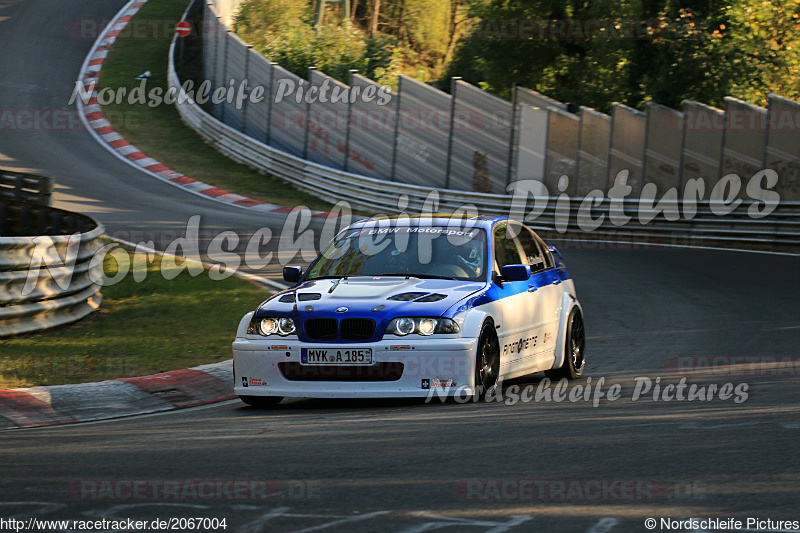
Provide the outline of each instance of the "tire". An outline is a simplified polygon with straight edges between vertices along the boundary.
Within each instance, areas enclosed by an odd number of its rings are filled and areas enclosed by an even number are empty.
[[[565,378],[572,380],[581,377],[585,368],[585,330],[581,312],[576,306],[570,313],[567,325],[564,348],[564,361],[561,368],[545,371],[545,375],[552,380],[556,381]]]
[[[483,399],[494,391],[498,381],[500,361],[499,343],[493,322],[488,321],[482,326],[477,349],[475,371],[475,390],[474,397],[476,401]]]
[[[240,400],[246,404],[258,408],[265,408],[274,406],[280,403],[283,399],[283,397],[275,396],[239,396]]]

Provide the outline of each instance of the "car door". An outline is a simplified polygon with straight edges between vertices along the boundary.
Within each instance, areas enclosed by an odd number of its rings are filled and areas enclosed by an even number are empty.
[[[552,256],[540,238],[530,229],[523,226],[520,231],[518,238],[526,264],[530,266],[532,274],[529,282],[529,290],[533,298],[532,309],[528,315],[532,335],[535,339],[534,343],[535,357],[526,361],[532,364],[526,369],[533,372],[552,367],[561,310],[563,290],[561,286],[561,279],[557,274]]]
[[[494,227],[492,236],[494,253],[493,262],[495,284],[493,288],[502,313],[502,321],[497,331],[500,349],[501,374],[509,377],[523,374],[522,370],[533,365],[532,360],[536,353],[536,344],[531,327],[534,322],[530,317],[536,310],[535,292],[529,292],[531,285],[530,280],[520,281],[505,281],[500,274],[504,266],[526,264],[517,236],[522,227],[518,224],[511,223],[511,231],[508,231],[509,223],[501,222]]]

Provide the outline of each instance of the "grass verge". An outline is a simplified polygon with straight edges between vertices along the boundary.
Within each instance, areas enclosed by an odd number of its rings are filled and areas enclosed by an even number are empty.
[[[145,153],[171,168],[188,176],[225,190],[267,202],[287,206],[304,205],[312,209],[328,210],[332,205],[296,189],[274,176],[266,175],[233,161],[206,144],[198,134],[182,122],[175,106],[163,104],[153,107],[143,104],[129,104],[126,97],[123,102],[104,105],[103,110],[115,130]],[[149,70],[151,75],[146,84],[147,94],[155,87],[167,88],[167,60],[172,34],[165,30],[168,24],[178,22],[188,4],[187,0],[149,0],[129,23],[130,31],[123,32],[114,43],[101,69],[98,90],[109,87],[115,95],[123,87],[128,95],[139,83],[135,76]]]
[[[216,281],[210,280],[207,269],[194,278],[181,266],[175,266],[171,260],[166,261],[163,272],[175,273],[175,268],[183,271],[170,281],[162,275],[161,255],[154,262],[139,268],[141,274],[146,267],[146,276],[143,282],[136,282],[130,272],[118,283],[103,288],[104,301],[101,308],[77,323],[39,333],[3,339],[0,345],[0,389],[87,382],[144,375],[227,360],[232,357],[231,346],[239,320],[247,312],[253,309],[269,295],[265,290],[237,277]],[[113,256],[108,255],[103,266],[110,279],[117,273],[118,265]]]

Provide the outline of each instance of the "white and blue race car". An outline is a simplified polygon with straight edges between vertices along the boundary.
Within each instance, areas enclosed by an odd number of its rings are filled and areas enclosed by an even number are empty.
[[[491,393],[500,381],[542,371],[552,378],[577,378],[584,372],[584,319],[572,280],[558,252],[522,223],[503,217],[448,218],[443,217],[371,219],[356,222],[340,232],[304,273],[300,267],[284,266],[284,279],[295,286],[274,295],[242,318],[233,344],[235,392],[247,405],[264,406],[280,402],[283,397],[425,397],[435,393],[442,395],[467,394],[479,397]]]

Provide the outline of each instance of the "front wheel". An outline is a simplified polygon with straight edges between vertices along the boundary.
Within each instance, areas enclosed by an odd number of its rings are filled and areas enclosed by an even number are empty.
[[[264,408],[274,406],[281,402],[283,399],[283,397],[275,396],[254,396],[244,395],[239,397],[241,401],[248,405],[259,408]]]
[[[585,332],[581,311],[576,307],[571,311],[568,319],[564,349],[564,359],[561,368],[545,371],[545,375],[552,380],[559,380],[564,378],[571,379],[577,379],[582,375],[585,367]]]
[[[493,322],[486,322],[483,326],[479,337],[475,371],[475,398],[479,400],[492,393],[497,385],[500,364],[499,343]]]

